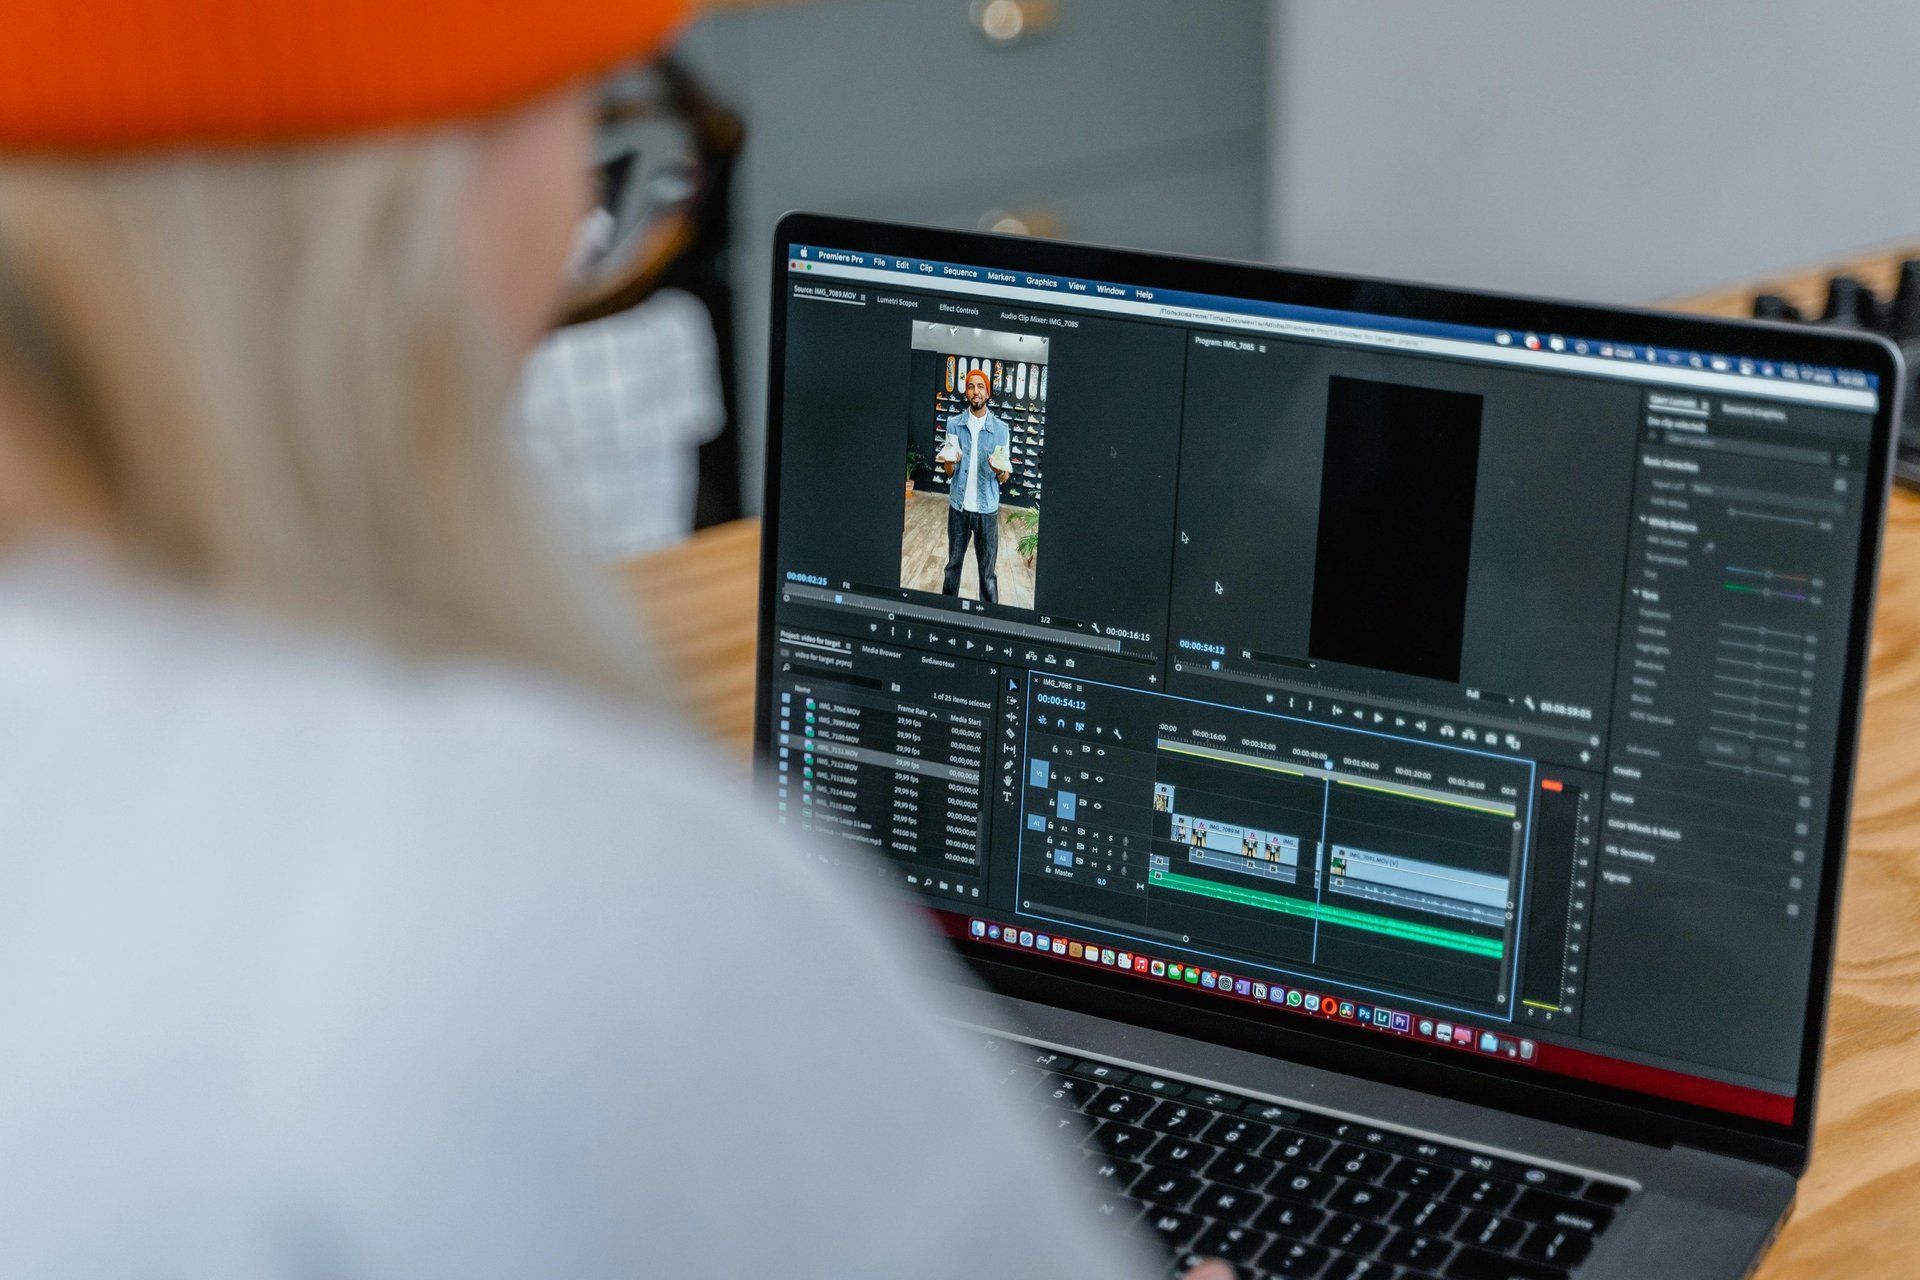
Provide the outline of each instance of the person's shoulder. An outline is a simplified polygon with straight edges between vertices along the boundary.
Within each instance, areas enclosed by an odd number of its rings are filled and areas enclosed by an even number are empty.
[[[43,754],[87,750],[86,730],[111,726],[111,737],[134,748],[123,784],[136,788],[148,781],[135,766],[139,759],[178,761],[171,783],[184,802],[205,788],[209,804],[233,777],[249,777],[260,804],[232,806],[234,817],[298,803],[302,794],[332,796],[342,811],[398,817],[456,803],[468,810],[501,807],[530,794],[591,796],[596,782],[623,776],[622,796],[682,769],[689,751],[633,712],[558,678],[489,660],[406,657],[347,635],[326,633],[220,607],[182,592],[127,583],[80,563],[43,561],[0,572],[0,705]],[[478,779],[511,784],[489,791]]]

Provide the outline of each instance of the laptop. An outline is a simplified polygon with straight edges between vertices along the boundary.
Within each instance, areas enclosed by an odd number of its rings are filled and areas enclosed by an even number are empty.
[[[1900,365],[1887,342],[1853,333],[1694,318],[796,213],[777,229],[755,738],[766,805],[822,858],[917,903],[990,989],[970,1020],[1006,1086],[1040,1100],[1083,1160],[1091,1203],[1179,1264],[1219,1254],[1249,1276],[1742,1277],[1789,1214],[1809,1152]]]

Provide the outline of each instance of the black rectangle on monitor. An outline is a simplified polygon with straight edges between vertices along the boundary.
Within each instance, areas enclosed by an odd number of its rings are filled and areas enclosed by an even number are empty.
[[[1477,395],[1335,376],[1329,385],[1309,649],[1314,658],[1450,681],[1459,679],[1483,400]]]

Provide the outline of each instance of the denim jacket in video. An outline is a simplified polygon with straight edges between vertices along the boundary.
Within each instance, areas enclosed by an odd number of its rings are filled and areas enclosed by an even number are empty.
[[[960,445],[961,456],[955,470],[949,495],[951,508],[964,511],[966,504],[965,486],[973,449],[979,449],[976,489],[977,509],[983,513],[997,512],[1000,499],[1000,485],[989,464],[989,457],[997,448],[1006,447],[1011,462],[1010,433],[1006,425],[989,409],[977,431],[971,426],[972,414],[964,410],[949,419],[946,425],[947,439]]]

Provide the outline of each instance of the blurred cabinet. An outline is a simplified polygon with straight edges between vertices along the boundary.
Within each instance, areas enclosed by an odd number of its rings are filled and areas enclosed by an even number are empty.
[[[739,421],[747,506],[757,511],[763,456],[770,236],[781,213],[795,208],[1257,260],[1267,254],[1269,4],[1261,0],[837,0],[712,11],[684,40],[682,55],[714,93],[746,118],[749,137],[734,187],[732,277],[736,298]]]

